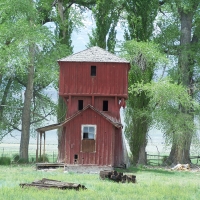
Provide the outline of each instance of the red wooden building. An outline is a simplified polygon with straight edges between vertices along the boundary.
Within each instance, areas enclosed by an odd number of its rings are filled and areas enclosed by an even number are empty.
[[[59,162],[62,162],[66,164],[95,165],[100,166],[112,166],[116,167],[123,166],[127,162],[125,154],[126,148],[122,132],[122,126],[120,116],[120,108],[125,106],[125,101],[128,97],[128,72],[130,65],[127,61],[98,47],[93,47],[62,59],[58,61],[60,68],[59,91],[59,95],[63,98],[67,105],[67,109],[66,120],[62,123],[37,129],[38,132],[43,133],[54,128],[63,127],[62,138],[59,153]]]

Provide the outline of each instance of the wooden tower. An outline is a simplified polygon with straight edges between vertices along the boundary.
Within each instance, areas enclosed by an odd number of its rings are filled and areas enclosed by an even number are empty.
[[[128,97],[128,71],[131,65],[127,61],[98,47],[93,47],[62,59],[58,61],[60,68],[59,91],[59,95],[63,98],[67,105],[67,110],[66,119],[63,125],[62,142],[59,151],[60,161],[70,164],[92,165],[107,166],[121,166],[126,164],[124,153],[125,147],[122,132],[122,126],[120,116],[120,108],[125,106],[125,101]]]
[[[64,122],[43,127],[37,129],[38,133],[36,156],[37,159],[39,154],[40,158],[42,154],[41,152],[42,136],[44,136],[44,147],[43,154],[45,154],[45,131],[56,129],[62,127],[62,132],[61,143],[59,146],[59,154],[58,161],[67,165],[86,165],[120,167],[127,165],[126,148],[122,132],[122,126],[120,116],[120,108],[125,106],[125,101],[128,97],[128,71],[131,65],[127,61],[98,47],[93,47],[62,59],[58,61],[60,67],[59,88],[59,95],[65,100],[67,107],[66,118]],[[39,140],[39,134],[40,136],[40,143]]]

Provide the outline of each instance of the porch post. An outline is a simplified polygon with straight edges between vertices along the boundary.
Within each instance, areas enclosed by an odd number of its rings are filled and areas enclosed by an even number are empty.
[[[36,155],[36,162],[38,162],[38,149],[39,137],[39,132],[37,132],[37,142]]]
[[[43,132],[44,136],[44,140],[43,153],[43,161],[44,163],[45,155],[45,134],[47,133]]]
[[[41,158],[41,152],[42,140],[42,132],[40,132],[40,160]]]

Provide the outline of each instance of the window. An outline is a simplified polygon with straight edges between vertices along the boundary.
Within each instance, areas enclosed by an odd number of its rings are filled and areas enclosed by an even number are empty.
[[[95,152],[96,140],[96,125],[82,125],[81,130],[82,128],[81,133],[82,140],[81,145],[82,152]]]
[[[96,66],[91,66],[91,76],[96,76]]]
[[[104,101],[103,102],[103,111],[108,111],[108,101],[106,100]]]
[[[93,126],[83,126],[83,139],[95,139],[95,127]]]
[[[83,108],[83,100],[78,100],[78,110],[82,110]]]

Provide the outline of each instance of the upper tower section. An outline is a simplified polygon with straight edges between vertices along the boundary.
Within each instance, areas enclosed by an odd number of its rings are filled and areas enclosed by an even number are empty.
[[[128,95],[128,71],[130,67],[130,63],[126,60],[108,52],[98,47],[92,47],[85,50],[62,59],[58,60],[60,68],[59,91],[59,95],[64,96],[86,96],[90,95],[97,96],[116,96],[127,99]]]

